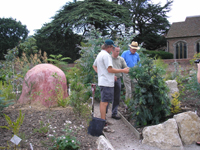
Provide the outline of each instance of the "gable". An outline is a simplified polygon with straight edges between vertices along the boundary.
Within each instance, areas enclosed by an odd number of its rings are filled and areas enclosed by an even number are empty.
[[[174,38],[187,37],[196,36],[200,36],[200,16],[190,16],[192,17],[187,17],[185,21],[183,22],[178,22],[172,23],[172,24],[167,34],[166,38]]]

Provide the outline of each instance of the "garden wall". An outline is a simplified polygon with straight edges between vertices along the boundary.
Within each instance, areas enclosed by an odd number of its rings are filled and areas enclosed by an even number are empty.
[[[174,71],[175,69],[174,62],[178,62],[179,66],[182,66],[180,67],[184,70],[190,70],[194,68],[195,70],[196,66],[195,65],[191,65],[190,62],[191,58],[189,59],[163,59],[164,63],[168,64],[169,66],[168,67],[168,71]]]

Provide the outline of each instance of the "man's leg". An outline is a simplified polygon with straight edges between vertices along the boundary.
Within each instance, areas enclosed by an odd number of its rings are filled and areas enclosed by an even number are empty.
[[[100,107],[101,119],[107,120],[106,119],[106,110],[108,103],[109,102],[100,102]]]
[[[108,104],[108,103],[113,101],[114,93],[114,87],[106,87],[100,86],[101,94],[100,110],[102,120],[103,119],[106,120],[106,112]]]
[[[112,115],[113,117],[118,115],[117,114],[117,113],[120,100],[120,96],[121,92],[120,94],[121,90],[121,80],[119,77],[116,82],[115,80],[114,93],[114,100],[112,104]],[[120,119],[119,117],[118,119]]]
[[[131,80],[128,74],[123,74],[123,79],[126,90],[126,100],[131,99],[132,95],[131,84]]]

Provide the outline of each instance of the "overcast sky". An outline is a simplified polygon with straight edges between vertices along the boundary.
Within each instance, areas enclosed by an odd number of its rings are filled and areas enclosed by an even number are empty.
[[[44,23],[48,23],[52,20],[50,18],[54,16],[58,10],[60,10],[66,3],[67,2],[73,2],[73,0],[0,0],[0,18],[6,18],[13,17],[11,18],[18,20],[16,21],[21,21],[22,24],[27,26],[27,28],[30,32],[29,31],[29,35],[33,35],[35,29],[40,29]],[[196,16],[200,15],[200,0],[174,0],[174,3],[173,3],[171,12],[168,13],[169,19],[168,19],[170,23],[175,22],[185,21],[186,16]],[[161,4],[163,4],[168,0],[151,0],[155,3],[162,2]]]

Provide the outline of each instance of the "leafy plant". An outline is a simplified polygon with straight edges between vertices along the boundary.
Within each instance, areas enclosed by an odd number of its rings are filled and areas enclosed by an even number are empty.
[[[18,135],[21,124],[22,125],[24,118],[24,113],[23,116],[20,109],[19,115],[16,121],[17,122],[12,121],[9,116],[8,117],[5,113],[4,115],[6,120],[8,124],[8,126],[0,126],[0,128],[5,128],[9,130],[13,130],[12,131],[14,135]]]
[[[44,121],[40,121],[40,128],[36,129],[34,129],[34,133],[38,132],[36,133],[38,133],[42,136],[44,136],[48,133],[49,129],[49,123],[46,124],[46,125],[42,122]]]
[[[0,115],[2,111],[5,107],[9,107],[8,106],[13,104],[13,101],[12,103],[13,100],[5,100],[5,98],[1,96],[0,96],[0,113]],[[0,95],[2,94],[2,92],[0,89]]]
[[[62,78],[58,76],[56,72],[55,74],[51,75],[58,80],[58,83],[53,84],[55,85],[55,90],[56,98],[58,105],[58,106],[67,107],[65,106],[69,104],[69,101],[65,98],[64,97],[64,91],[61,85],[61,81],[62,83],[61,79]]]
[[[64,60],[68,60],[72,58],[68,57],[64,57],[60,54],[58,55],[54,55],[52,54],[49,56],[53,58],[46,59],[49,61],[59,68],[65,73],[66,73],[68,69],[67,64],[68,63]]]
[[[80,81],[80,79],[75,72],[74,77],[73,75],[70,82],[71,88],[70,87],[71,93],[72,94],[68,97],[67,98],[70,104],[73,108],[74,113],[80,116],[87,118],[90,113],[91,108],[88,105],[88,101],[91,95],[91,87],[83,84]]]
[[[181,111],[180,105],[181,103],[179,100],[180,93],[178,92],[174,92],[176,93],[171,94],[173,99],[171,101],[171,112],[175,114]]]
[[[13,91],[13,85],[9,82],[8,84],[5,80],[3,83],[0,79],[0,89],[2,92],[1,94],[0,92],[0,97],[4,97],[4,99],[5,101],[13,99],[14,101],[16,99],[16,95]]]
[[[66,135],[63,135],[57,138],[53,136],[51,140],[53,140],[51,141],[55,143],[54,144],[52,148],[50,149],[65,150],[77,150],[81,147],[80,146],[79,147],[80,143],[81,142],[77,141],[76,137],[72,136],[72,133],[75,134],[77,133],[72,131],[74,130],[71,130],[73,129],[69,128],[69,124],[71,123],[67,123],[66,128],[64,131],[66,131]]]
[[[162,72],[162,68],[156,67],[153,62],[153,60],[154,59],[146,57],[142,52],[142,50],[143,49],[139,50],[141,60],[138,65],[130,69],[129,74],[131,78],[136,80],[137,82],[135,86],[135,90],[133,94],[133,98],[129,101],[128,107],[130,112],[131,112],[131,117],[136,120],[134,125],[141,126],[142,126],[154,124],[158,124],[162,118],[170,114],[170,100],[167,94],[169,90],[165,83],[162,76],[161,77]]]
[[[191,65],[192,65],[196,64],[193,62],[198,59],[200,59],[200,53],[196,53],[193,57],[194,58],[189,60],[189,61]]]

